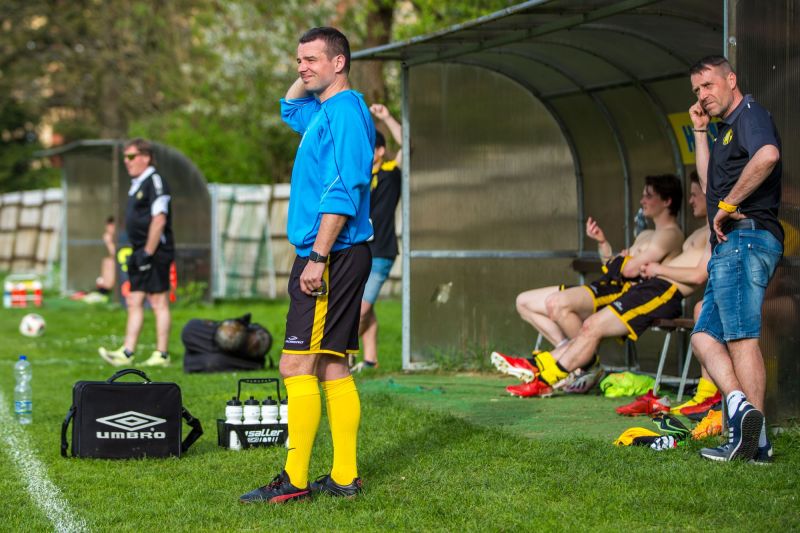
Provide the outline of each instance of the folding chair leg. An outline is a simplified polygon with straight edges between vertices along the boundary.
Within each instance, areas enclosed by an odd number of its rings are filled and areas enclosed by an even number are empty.
[[[666,334],[660,357],[658,368],[653,389],[653,394],[657,395],[664,366],[671,338],[671,333],[669,330]]]
[[[692,358],[693,352],[691,342],[689,344],[685,357],[684,365],[681,379],[677,397],[677,403],[680,403],[682,399],[687,379],[688,373]]]
[[[543,336],[541,332],[539,332],[537,339],[535,344],[534,351],[539,351]]]

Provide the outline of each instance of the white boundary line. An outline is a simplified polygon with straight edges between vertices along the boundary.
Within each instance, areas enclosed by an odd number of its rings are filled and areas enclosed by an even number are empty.
[[[25,444],[28,438],[24,431],[9,412],[4,394],[0,390],[0,427],[5,428],[2,435],[3,448],[18,470],[32,502],[41,509],[53,525],[55,532],[85,532],[89,530],[84,520],[75,515],[58,487],[48,478],[45,466]]]

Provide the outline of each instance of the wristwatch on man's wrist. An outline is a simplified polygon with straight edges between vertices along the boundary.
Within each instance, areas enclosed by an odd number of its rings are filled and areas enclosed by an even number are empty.
[[[319,254],[313,250],[312,250],[309,255],[309,261],[317,263],[325,263],[327,260],[327,256],[324,256]]]

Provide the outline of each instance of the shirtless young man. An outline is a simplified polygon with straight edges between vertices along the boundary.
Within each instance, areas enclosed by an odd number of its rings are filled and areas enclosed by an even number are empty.
[[[559,347],[577,335],[584,320],[593,313],[604,307],[624,293],[639,276],[642,265],[671,258],[680,254],[684,236],[676,220],[682,201],[682,187],[678,178],[672,175],[646,176],[646,184],[640,202],[644,215],[655,223],[655,230],[646,230],[639,234],[630,248],[613,257],[612,248],[600,226],[590,217],[586,224],[587,235],[598,242],[598,250],[604,262],[602,278],[589,284],[567,288],[563,286],[551,286],[524,292],[517,297],[516,308],[521,317],[539,331],[555,347]],[[501,372],[507,373],[526,381],[532,381],[537,373],[534,365],[522,358],[510,357],[493,351],[491,360]]]
[[[594,362],[596,349],[603,338],[625,336],[635,340],[658,318],[675,318],[682,313],[682,299],[694,291],[707,280],[706,266],[710,257],[709,228],[707,224],[691,234],[685,242],[679,255],[665,259],[661,265],[656,261],[647,261],[637,266],[641,281],[632,283],[613,301],[584,321],[576,337],[551,352],[541,352],[535,359],[538,372],[533,382],[506,388],[512,395],[527,397],[537,396],[542,397],[553,395],[553,385],[565,387],[570,385],[570,373]],[[698,181],[693,180],[689,202],[696,217],[706,217],[705,199]]]

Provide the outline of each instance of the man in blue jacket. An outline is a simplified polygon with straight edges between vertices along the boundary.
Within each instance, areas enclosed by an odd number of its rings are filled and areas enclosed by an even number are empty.
[[[360,404],[357,390],[347,364],[347,354],[357,352],[361,300],[371,264],[371,254],[367,242],[373,234],[370,218],[370,186],[375,128],[362,95],[350,89],[348,78],[350,59],[349,42],[337,29],[323,27],[309,30],[300,38],[297,52],[298,78],[281,101],[282,119],[302,136],[293,168],[287,228],[288,238],[295,247],[297,256],[292,269],[288,288],[291,300],[280,367],[289,399],[288,421],[290,445],[284,470],[269,483],[240,497],[240,501],[279,503],[308,498],[316,491],[346,497],[354,496],[362,490],[356,463],[356,443],[360,417]],[[334,450],[332,471],[309,484],[308,471],[312,448],[321,417],[320,383],[324,391]]]

